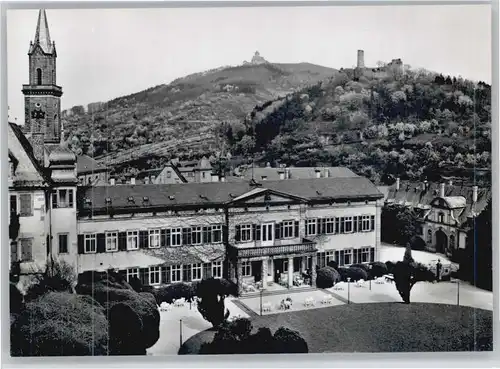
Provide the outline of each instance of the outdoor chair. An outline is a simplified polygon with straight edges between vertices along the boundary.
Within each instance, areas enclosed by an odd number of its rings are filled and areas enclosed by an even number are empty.
[[[333,290],[344,290],[342,283],[343,282],[339,282],[337,283],[333,286]]]
[[[167,311],[169,310],[169,306],[171,306],[166,302],[165,301],[161,303],[160,306],[160,311]]]
[[[323,304],[331,304],[332,302],[332,296],[330,295],[324,295],[322,301]]]
[[[179,299],[174,301],[174,306],[177,307],[183,307],[184,305],[184,299]]]
[[[267,302],[262,305],[262,310],[265,312],[270,312],[272,310],[272,306],[270,302]]]
[[[359,279],[361,280],[358,280],[355,284],[356,287],[363,287],[365,282],[363,279]]]
[[[378,277],[377,279],[376,277],[375,283],[378,284],[385,284],[385,278],[383,277]]]
[[[307,297],[309,298],[306,298],[304,302],[304,306],[308,307],[309,306],[314,306],[314,299],[311,297]]]

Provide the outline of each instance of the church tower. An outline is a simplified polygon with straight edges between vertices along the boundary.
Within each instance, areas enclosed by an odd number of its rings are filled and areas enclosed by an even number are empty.
[[[62,88],[56,84],[56,61],[57,55],[54,41],[51,42],[45,9],[40,9],[38,19],[34,41],[30,42],[30,47],[28,52],[29,60],[29,84],[23,85],[22,91],[25,97],[25,123],[24,130],[27,137],[31,140],[33,147],[42,147],[46,144],[51,143],[60,143],[61,139],[61,114],[60,98],[62,95]]]

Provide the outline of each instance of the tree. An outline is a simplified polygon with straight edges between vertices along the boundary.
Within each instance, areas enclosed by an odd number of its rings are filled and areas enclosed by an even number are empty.
[[[399,205],[387,205],[383,207],[381,216],[382,228],[383,232],[381,236],[384,242],[400,244],[401,245],[406,245],[417,233],[417,227],[418,223],[416,214],[413,210],[407,207]]]
[[[412,256],[411,244],[408,242],[406,246],[406,248],[403,259],[403,262],[410,263],[414,262],[414,260]]]
[[[394,279],[397,290],[405,303],[410,304],[410,292],[414,285],[418,282],[424,281],[431,282],[435,280],[435,275],[424,265],[413,261],[408,263],[405,252],[405,256],[403,261],[398,261],[395,265],[393,271]]]
[[[64,292],[73,293],[73,284],[75,283],[76,277],[72,266],[63,260],[56,260],[50,259],[47,263],[44,273],[35,276],[32,284],[28,286],[25,297],[26,301],[33,300],[49,292]]]
[[[308,346],[306,341],[302,338],[298,332],[287,328],[281,327],[275,332],[274,336],[275,348],[274,353],[308,353]]]
[[[226,321],[229,316],[229,310],[226,310],[224,302],[226,297],[230,295],[237,296],[237,287],[235,284],[224,279],[210,278],[201,281],[198,285],[196,293],[198,300],[198,309],[204,319],[211,323],[214,327],[218,327]]]

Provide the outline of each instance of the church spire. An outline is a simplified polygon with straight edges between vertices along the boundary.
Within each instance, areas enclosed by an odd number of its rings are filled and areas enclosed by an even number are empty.
[[[40,9],[39,12],[37,25],[34,42],[33,46],[40,45],[44,53],[51,54],[53,49],[53,44],[50,39],[48,23],[46,14],[45,9]]]

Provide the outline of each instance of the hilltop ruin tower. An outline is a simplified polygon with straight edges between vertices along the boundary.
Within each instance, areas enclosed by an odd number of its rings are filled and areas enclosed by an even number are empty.
[[[365,68],[364,55],[364,50],[358,50],[357,53],[357,68],[361,69],[364,68]]]

